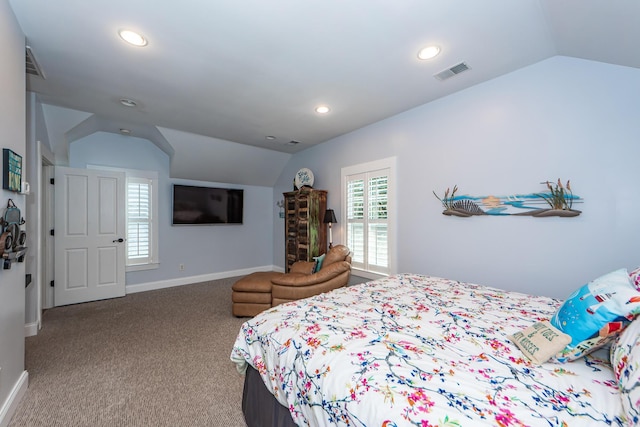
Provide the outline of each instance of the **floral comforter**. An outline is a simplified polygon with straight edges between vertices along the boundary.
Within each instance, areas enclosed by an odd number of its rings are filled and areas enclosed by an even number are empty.
[[[402,274],[274,307],[244,323],[230,356],[242,373],[248,364],[257,369],[268,388],[282,405],[287,406],[298,426],[472,426],[558,426],[623,425],[621,401],[605,348],[569,364],[546,363],[540,366],[532,365],[506,337],[540,320],[550,318],[560,302],[551,298],[533,296],[472,284],[413,274]]]

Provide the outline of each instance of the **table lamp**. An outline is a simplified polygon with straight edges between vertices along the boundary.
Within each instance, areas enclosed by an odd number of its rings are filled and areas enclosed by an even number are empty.
[[[332,246],[332,223],[337,223],[336,217],[333,209],[326,209],[324,217],[324,221],[322,221],[326,224],[329,224],[329,247],[331,250]]]

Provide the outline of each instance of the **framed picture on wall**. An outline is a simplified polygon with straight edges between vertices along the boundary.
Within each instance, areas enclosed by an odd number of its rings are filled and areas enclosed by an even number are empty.
[[[21,191],[22,177],[22,157],[11,150],[5,148],[3,151],[3,189],[16,192]]]

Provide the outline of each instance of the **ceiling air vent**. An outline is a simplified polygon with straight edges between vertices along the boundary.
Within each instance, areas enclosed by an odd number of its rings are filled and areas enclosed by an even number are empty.
[[[26,73],[29,74],[40,77],[44,79],[45,77],[35,58],[30,46],[26,46]]]
[[[289,145],[296,145],[300,143],[300,142],[295,140],[291,140],[288,144]]]
[[[470,67],[464,62],[460,63],[442,71],[434,75],[435,78],[442,81],[468,70]]]

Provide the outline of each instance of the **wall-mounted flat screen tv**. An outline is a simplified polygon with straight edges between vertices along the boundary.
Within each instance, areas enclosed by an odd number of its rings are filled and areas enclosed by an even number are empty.
[[[197,224],[243,224],[243,189],[230,189],[192,186],[173,184],[173,206],[172,225]]]

